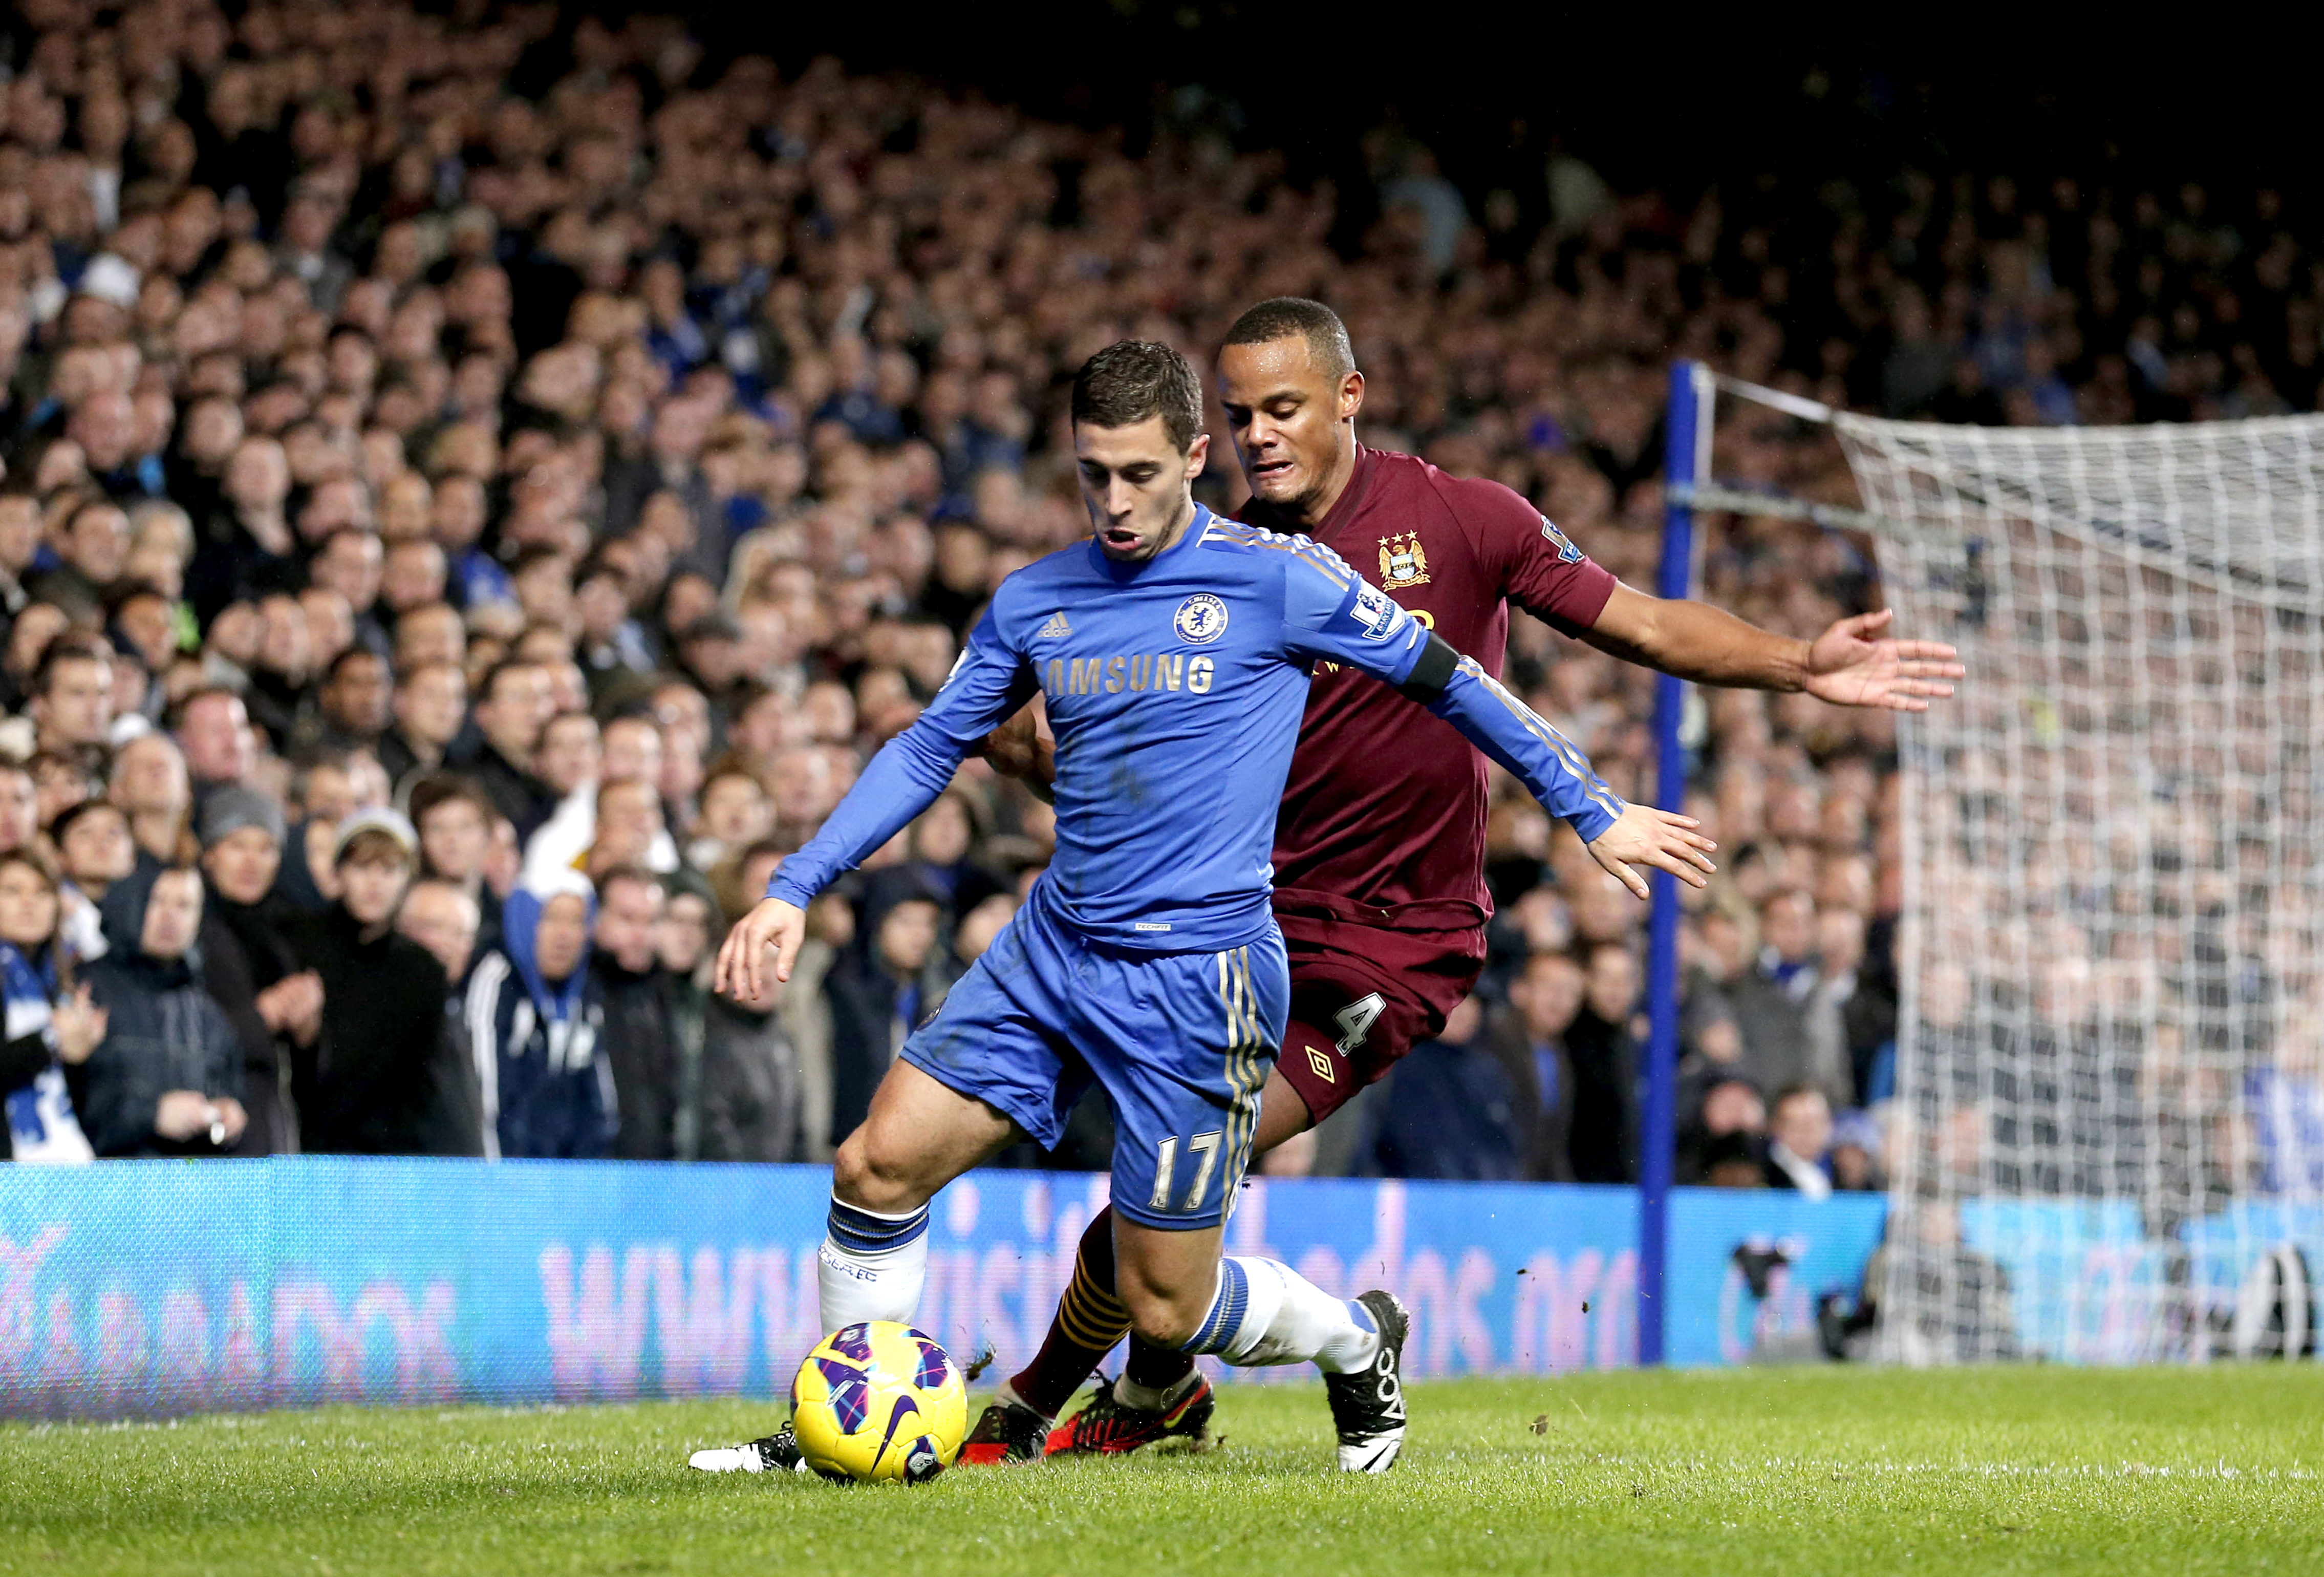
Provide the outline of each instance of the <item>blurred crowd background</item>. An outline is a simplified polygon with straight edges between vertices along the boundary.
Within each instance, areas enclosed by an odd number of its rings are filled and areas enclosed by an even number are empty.
[[[2280,194],[2125,178],[2122,165],[1644,187],[1524,131],[1468,153],[1386,123],[1326,177],[1244,135],[1231,104],[1194,90],[1158,95],[1133,118],[1046,118],[919,78],[725,51],[668,18],[576,19],[552,7],[20,0],[0,42],[0,945],[8,1019],[0,1069],[17,1159],[290,1151],[810,1160],[854,1124],[899,1044],[1008,919],[1053,846],[1048,808],[982,764],[814,915],[803,968],[769,1011],[711,997],[706,966],[728,925],[947,675],[964,630],[1006,573],[1085,533],[1065,432],[1065,389],[1084,357],[1120,337],[1167,340],[1204,365],[1229,320],[1264,296],[1314,295],[1344,315],[1370,383],[1360,437],[1517,490],[1626,580],[1650,586],[1659,540],[1662,393],[1674,355],[1853,410],[1992,425],[2205,419],[2315,408],[2323,274]],[[1690,717],[1688,804],[1727,853],[1684,926],[1683,1180],[1809,1190],[1878,1187],[1894,1052],[1899,813],[1891,720],[1796,697],[1704,691]],[[1269,1166],[1339,1174],[1625,1181],[1635,1170],[1644,910],[1506,779],[1491,816],[1492,959],[1476,996],[1382,1088]],[[1879,604],[1868,544],[1791,521],[1711,519],[1700,595],[1798,635]],[[1518,620],[1508,678],[1634,797],[1651,772],[1650,676]],[[1761,410],[1720,420],[1715,469],[1736,483],[1852,503],[1845,466],[1821,434]],[[1016,1164],[1102,1167],[1111,1135],[1092,1106],[1058,1152]],[[1200,493],[1231,511],[1245,493],[1223,443]]]

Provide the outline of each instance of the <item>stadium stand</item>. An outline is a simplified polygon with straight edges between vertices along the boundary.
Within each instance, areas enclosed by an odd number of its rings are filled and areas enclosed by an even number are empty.
[[[257,1153],[342,1134],[443,1153],[815,1158],[857,1117],[904,1021],[927,1011],[1005,919],[1049,847],[1047,807],[980,764],[847,893],[820,903],[804,970],[772,1018],[704,997],[718,935],[948,673],[964,627],[1002,575],[1085,530],[1062,436],[1065,383],[1084,356],[1122,336],[1170,341],[1202,363],[1239,309],[1267,295],[1314,295],[1344,315],[1370,383],[1362,437],[1515,488],[1618,575],[1649,584],[1659,532],[1663,368],[1675,354],[1840,407],[1960,422],[2051,425],[2263,414],[2316,406],[2321,280],[2277,195],[2004,175],[1831,187],[1805,208],[1739,186],[1626,195],[1562,152],[1522,202],[1389,132],[1366,143],[1379,221],[1343,255],[1336,190],[1290,183],[1282,159],[1165,119],[1146,146],[909,81],[712,57],[671,20],[559,25],[550,6],[208,5],[25,0],[0,27],[0,397],[1,850],[31,847],[59,871],[60,914],[42,926],[33,873],[18,918],[0,912],[10,1006],[85,1020],[63,973],[139,940],[106,935],[106,889],[198,860],[210,986],[242,1041],[241,1093],[153,1084],[152,1130],[89,1132],[122,1153]],[[1688,804],[1729,854],[1687,921],[1683,1176],[1746,1185],[1877,1187],[1895,1027],[1900,833],[1889,717],[1728,692],[1702,699]],[[1477,1007],[1378,1095],[1270,1165],[1332,1172],[1624,1180],[1634,1168],[1642,908],[1516,791],[1493,814],[1494,956]],[[1702,595],[1764,624],[1804,634],[1878,601],[1865,545],[1795,521],[1722,516],[1711,529]],[[1517,620],[1509,678],[1627,793],[1649,770],[1648,676]],[[386,1033],[370,1061],[331,1056],[324,975],[372,955],[456,1003],[432,1054]],[[1829,439],[1779,415],[1745,410],[1717,432],[1720,475],[1844,503],[1855,494]],[[5,1064],[20,1157],[88,1155],[56,1137],[64,1102],[111,1064],[102,1042],[78,1062]],[[476,1047],[561,1033],[605,1003],[605,1055],[565,1089],[500,1087]],[[1092,1163],[1107,1142],[1091,1111],[1050,1165]],[[1224,444],[1202,490],[1229,510],[1244,493]],[[419,875],[394,940],[375,918]]]

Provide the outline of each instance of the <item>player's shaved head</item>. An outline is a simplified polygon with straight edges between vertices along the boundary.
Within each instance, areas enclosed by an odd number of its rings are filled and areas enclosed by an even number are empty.
[[[1304,298],[1286,297],[1266,300],[1246,309],[1230,327],[1222,341],[1223,346],[1259,345],[1286,337],[1300,337],[1306,340],[1313,366],[1326,377],[1337,378],[1355,369],[1351,343],[1344,323],[1333,310],[1321,302]]]
[[[1173,446],[1181,454],[1188,453],[1203,425],[1203,395],[1197,377],[1187,359],[1167,346],[1154,342],[1120,341],[1093,355],[1078,372],[1072,388],[1071,415],[1074,425],[1125,429],[1158,415]]]
[[[1353,474],[1357,451],[1353,423],[1363,401],[1364,375],[1353,367],[1345,328],[1335,313],[1317,301],[1280,297],[1259,304],[1240,316],[1217,355],[1220,402],[1251,492],[1279,529],[1313,530],[1338,500]]]

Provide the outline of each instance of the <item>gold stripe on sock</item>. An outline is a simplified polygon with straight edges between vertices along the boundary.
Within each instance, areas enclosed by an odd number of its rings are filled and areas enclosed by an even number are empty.
[[[1131,1323],[1128,1310],[1117,1296],[1100,1288],[1088,1275],[1085,1267],[1077,1262],[1075,1274],[1060,1304],[1058,1317],[1060,1325],[1077,1344],[1101,1351],[1110,1349],[1128,1333]]]

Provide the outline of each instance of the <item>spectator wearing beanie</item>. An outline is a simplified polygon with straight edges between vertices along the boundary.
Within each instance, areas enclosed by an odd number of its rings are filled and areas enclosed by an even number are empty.
[[[301,1057],[299,1101],[303,1147],[313,1153],[425,1154],[436,1122],[436,1064],[440,1053],[446,982],[443,965],[425,949],[394,930],[395,917],[418,867],[418,841],[407,819],[391,809],[362,810],[338,825],[333,853],[333,872],[341,894],[305,944],[304,957],[320,976],[324,996],[322,1034],[310,1057]]]
[[[276,890],[286,828],[281,808],[272,798],[247,788],[228,787],[210,796],[199,826],[205,905],[199,939],[205,988],[235,1028],[243,1047],[244,1103],[249,1118],[237,1154],[295,1153],[300,1147],[292,1074],[302,1052],[309,1054],[322,1030],[324,991],[320,976],[302,962],[293,939],[304,919]]]
[[[224,1154],[238,1142],[247,1121],[242,1096],[244,1054],[234,1027],[202,988],[191,955],[199,930],[202,898],[199,874],[189,866],[134,873],[108,890],[102,907],[112,948],[87,969],[94,1002],[107,1012],[106,1035],[85,1066],[81,1124],[98,1156],[162,1157]]]

